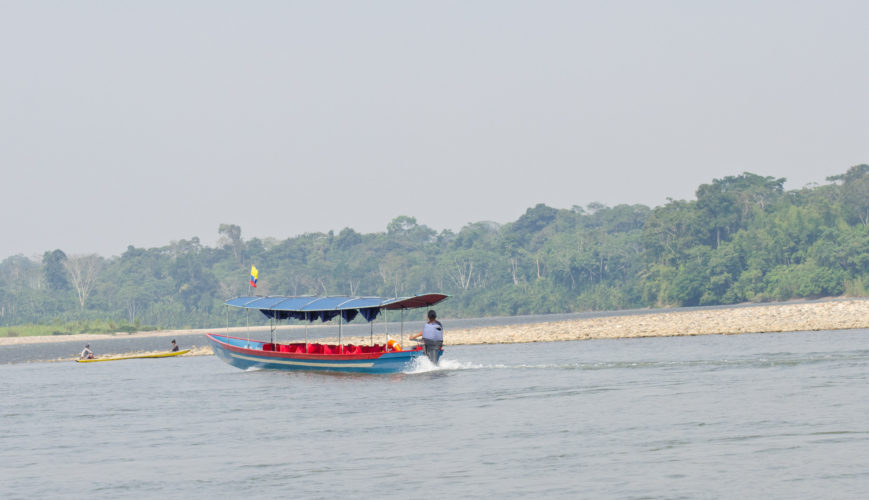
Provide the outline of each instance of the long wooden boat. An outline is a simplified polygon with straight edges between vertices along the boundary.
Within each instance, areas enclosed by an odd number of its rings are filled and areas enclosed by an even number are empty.
[[[182,355],[189,352],[191,350],[189,349],[170,352],[166,352],[146,354],[138,354],[105,358],[79,359],[76,362],[82,363],[86,363],[123,360],[149,358],[162,358]]]
[[[385,311],[401,311],[403,332],[403,312],[410,309],[433,306],[449,297],[442,294],[426,294],[411,297],[395,298],[365,297],[294,297],[272,296],[265,297],[251,296],[238,297],[225,302],[229,306],[258,310],[272,321],[271,341],[252,340],[213,333],[206,334],[215,354],[230,365],[243,369],[254,368],[285,370],[316,370],[363,373],[392,373],[404,371],[417,358],[426,354],[421,346],[404,350],[387,335],[383,343],[372,343],[368,345],[342,344],[341,330],[342,324],[361,315],[371,326],[373,340],[373,321]],[[275,328],[279,320],[292,318],[309,321],[329,321],[338,317],[338,344],[308,343],[306,328],[305,342],[281,343],[275,342]]]

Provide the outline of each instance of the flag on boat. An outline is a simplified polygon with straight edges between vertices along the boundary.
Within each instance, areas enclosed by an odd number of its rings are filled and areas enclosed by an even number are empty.
[[[258,271],[256,267],[252,265],[250,275],[250,284],[253,288],[257,286],[258,276]]]

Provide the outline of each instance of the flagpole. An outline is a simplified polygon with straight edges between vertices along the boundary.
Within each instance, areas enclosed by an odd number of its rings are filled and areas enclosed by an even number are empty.
[[[247,309],[245,310],[246,314],[246,322],[248,338],[247,348],[250,348],[250,331],[248,310]],[[249,289],[248,296],[251,296],[252,292],[252,280],[249,280]]]

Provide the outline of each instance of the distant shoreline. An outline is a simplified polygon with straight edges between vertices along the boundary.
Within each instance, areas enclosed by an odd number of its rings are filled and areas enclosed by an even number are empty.
[[[783,303],[768,305],[737,306],[695,310],[651,310],[647,313],[635,312],[629,315],[619,315],[522,324],[451,329],[447,320],[445,345],[467,345],[625,338],[778,332],[856,329],[869,328],[869,298],[850,298],[813,302]],[[268,331],[268,327],[236,327],[232,328],[188,329],[110,334],[81,334],[61,336],[15,337],[0,338],[0,346],[46,343],[96,341],[109,338],[136,337],[167,337],[206,333],[216,331],[240,334],[249,330]],[[344,343],[368,344],[370,336],[344,336]],[[300,326],[282,326],[280,330],[305,328]],[[322,339],[321,342],[336,342],[338,339]]]

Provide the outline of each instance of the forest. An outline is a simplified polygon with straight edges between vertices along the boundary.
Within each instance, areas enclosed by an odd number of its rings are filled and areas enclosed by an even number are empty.
[[[0,327],[20,325],[44,325],[55,334],[101,329],[115,331],[151,328],[195,328],[242,324],[244,315],[227,313],[224,301],[248,293],[251,265],[259,270],[258,295],[315,295],[404,296],[428,292],[445,292],[452,297],[438,308],[440,317],[472,317],[726,304],[837,296],[866,296],[869,283],[869,165],[861,164],[828,179],[827,183],[785,192],[785,179],[747,173],[715,179],[698,187],[693,200],[671,200],[662,206],[589,204],[561,210],[538,203],[516,220],[502,225],[486,221],[471,223],[456,231],[436,231],[407,215],[396,216],[381,233],[362,234],[349,227],[337,232],[303,234],[285,238],[243,238],[241,226],[223,223],[216,229],[220,238],[215,248],[202,245],[197,236],[156,248],[129,247],[121,256],[68,255],[61,249],[46,250],[40,262],[17,254],[0,262]]]

